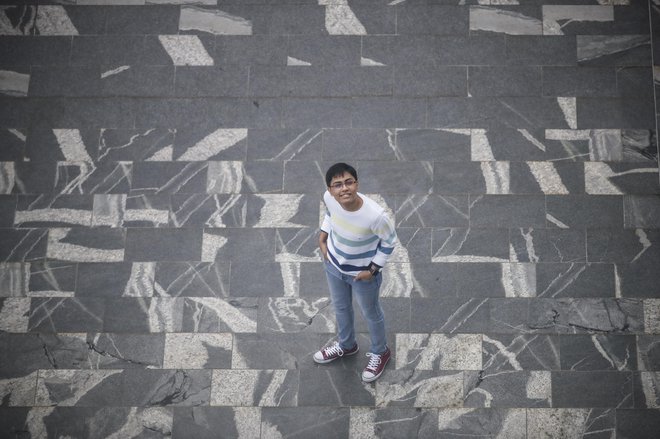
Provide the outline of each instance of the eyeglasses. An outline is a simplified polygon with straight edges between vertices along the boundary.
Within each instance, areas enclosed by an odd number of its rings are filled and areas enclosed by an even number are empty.
[[[358,182],[354,179],[348,179],[343,182],[337,182],[330,185],[330,187],[334,190],[339,190],[343,187],[345,186],[348,188],[354,187],[353,186]]]

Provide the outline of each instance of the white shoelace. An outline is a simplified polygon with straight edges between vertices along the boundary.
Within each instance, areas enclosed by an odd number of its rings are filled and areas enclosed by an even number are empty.
[[[344,355],[344,350],[340,347],[339,343],[335,343],[335,344],[329,347],[325,348],[324,352],[325,350],[326,357],[330,357],[335,355],[342,356]]]
[[[381,362],[381,355],[379,355],[371,353],[367,353],[366,356],[370,357],[370,359],[366,368],[369,369],[376,371]]]

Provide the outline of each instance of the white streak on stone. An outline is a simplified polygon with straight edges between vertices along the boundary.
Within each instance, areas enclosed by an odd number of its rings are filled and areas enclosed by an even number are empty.
[[[18,24],[14,24],[4,10],[11,6],[2,6],[0,9],[0,35],[11,35],[15,36],[22,35],[30,35],[34,27],[34,19],[33,15],[36,10],[37,6],[28,6],[22,10],[20,16],[17,18]]]
[[[213,66],[214,62],[213,58],[207,52],[199,37],[192,35],[159,35],[159,40],[161,44],[171,58],[175,66],[183,66],[187,65],[194,66]]]
[[[509,162],[481,162],[481,169],[486,185],[486,190],[487,194],[508,194],[510,189],[509,166]]]
[[[209,159],[223,151],[228,149],[243,140],[247,137],[247,129],[219,129],[205,137],[196,144],[184,152],[177,160],[180,161],[204,161]]]
[[[496,356],[501,356],[505,358],[510,366],[515,370],[524,370],[517,358],[517,352],[514,352],[509,349],[500,341],[496,339],[491,338],[486,335],[483,335],[483,343],[487,343],[492,345],[496,347],[498,351],[496,355],[491,357],[490,364]]]
[[[638,47],[650,45],[650,38],[648,34],[642,35],[577,35],[577,52],[578,62],[585,62],[605,56],[609,56],[614,55],[631,50]]]
[[[127,209],[124,214],[124,223],[129,222],[146,222],[151,223],[155,226],[164,226],[168,224],[169,213],[167,210],[149,209]]]
[[[180,14],[179,30],[186,31],[201,31],[210,33],[216,35],[252,35],[252,22],[242,17],[236,16],[217,9],[206,9],[193,6],[182,6]]]
[[[301,263],[295,262],[280,262],[280,269],[283,281],[284,293],[284,297],[299,297],[300,264]]]
[[[355,14],[349,5],[347,0],[319,0],[319,5],[325,5],[325,27],[330,35],[367,35],[366,29]]]
[[[146,5],[153,4],[167,4],[182,5],[187,4],[196,5],[200,5],[217,6],[218,3],[217,0],[146,0]]]
[[[13,190],[15,183],[15,162],[0,162],[0,194],[10,194]]]
[[[9,128],[8,131],[9,132],[15,136],[20,140],[24,142],[26,141],[26,135],[22,133],[17,129],[11,128]]]
[[[644,230],[639,228],[634,231],[636,235],[639,239],[639,241],[642,246],[642,248],[638,254],[631,260],[631,263],[635,261],[652,246],[652,244]]]
[[[542,5],[543,19],[543,25],[544,35],[564,35],[562,28],[574,22],[590,21],[601,22],[614,21],[614,10],[612,6],[576,5]],[[562,25],[559,21],[565,21]]]
[[[173,146],[170,145],[165,147],[160,150],[155,152],[152,156],[145,159],[145,161],[173,161]]]
[[[527,129],[518,129],[518,132],[527,140],[539,149],[544,152],[546,151],[546,148],[544,144],[533,136],[532,135]]]
[[[558,227],[560,228],[567,229],[570,227],[555,217],[548,213],[546,213],[546,220],[549,221],[554,224]]]
[[[63,155],[64,155],[66,161],[71,162],[81,162],[92,163],[93,161],[89,155],[83,141],[79,129],[53,129],[53,131]]]
[[[372,59],[364,57],[361,57],[360,64],[362,66],[386,66],[386,64],[381,63]]]
[[[207,193],[240,193],[242,188],[242,184],[244,177],[243,163],[239,161],[212,161],[209,162],[207,184]]]
[[[563,113],[568,126],[573,129],[577,129],[577,105],[575,97],[557,97],[557,101],[559,106]]]
[[[219,320],[226,324],[230,331],[234,333],[256,333],[257,329],[257,322],[244,315],[240,310],[224,300],[218,298],[206,297],[200,298],[192,298],[186,299],[199,305],[206,312],[213,312]],[[196,326],[198,322],[194,322]],[[196,318],[199,318],[196,313]]]
[[[218,250],[224,246],[228,241],[226,237],[209,233],[203,233],[202,250],[202,262],[213,262],[215,261]]]
[[[544,194],[569,194],[569,191],[564,184],[553,163],[551,162],[534,162],[526,162],[529,168],[536,181]]]
[[[637,168],[619,172],[614,172],[607,163],[601,162],[584,162],[585,174],[585,189],[588,194],[604,194],[619,195],[624,193],[609,179],[619,176],[649,173],[658,174],[658,167]]]
[[[38,374],[37,370],[25,376],[0,379],[0,400],[3,401],[3,407],[28,407],[33,406]],[[40,437],[46,438],[48,436],[45,435]]]
[[[535,18],[529,17],[517,12],[486,7],[474,6],[470,8],[470,31],[486,31],[503,33],[511,35],[541,35],[543,30],[542,22]]]
[[[59,222],[68,224],[72,224],[90,227],[92,222],[92,212],[88,210],[60,208],[44,208],[46,209],[23,210],[16,210],[14,224],[17,225],[33,222],[47,222],[52,223]]]
[[[377,383],[376,402],[376,407],[385,407],[393,403],[395,406],[397,401],[405,401],[409,404],[412,399],[412,406],[416,408],[447,407],[456,406],[463,403],[463,372],[450,375],[435,376],[424,379],[420,379],[415,376],[402,382],[388,382],[382,381]]]
[[[407,0],[391,0],[388,4],[388,6],[392,6],[400,4],[405,2]]]
[[[72,22],[63,6],[55,5],[39,5],[37,12],[37,28],[40,35],[46,35],[50,36],[59,35],[79,35],[78,31]]]
[[[655,409],[660,408],[660,372],[655,371],[651,372],[643,371],[641,374],[641,382],[646,404],[646,408],[651,409]]]
[[[539,263],[539,258],[536,254],[534,244],[533,237],[532,235],[534,230],[530,229],[526,232],[520,229],[520,232],[525,242],[527,255],[530,262],[535,263]]]
[[[204,369],[209,359],[209,349],[221,349],[230,353],[232,349],[233,338],[232,334],[228,333],[169,333],[165,335],[165,344],[163,366],[164,369]]]
[[[504,263],[502,266],[502,284],[505,291],[505,297],[536,297],[536,272],[534,264],[518,263]]]
[[[167,437],[172,430],[173,420],[173,412],[166,407],[148,407],[144,408],[132,407],[129,413],[124,417],[125,422],[122,426],[104,439],[119,439],[139,437],[148,434],[157,433]]]
[[[137,262],[132,264],[131,273],[130,277],[123,292],[122,297],[150,297],[154,296],[154,284],[156,264],[148,262]]]
[[[566,140],[570,141],[579,140],[591,140],[591,130],[584,130],[562,129],[545,129],[545,138],[549,140]]]
[[[47,258],[76,262],[121,262],[124,258],[124,249],[100,249],[85,247],[80,245],[61,242],[66,239],[71,229],[63,228],[50,228],[48,235]]]
[[[281,159],[288,160],[292,160],[295,156],[303,151],[307,147],[319,136],[323,133],[323,129],[312,132],[311,129],[307,129],[299,135],[285,146],[273,159],[276,160]]]
[[[530,371],[530,376],[526,386],[527,397],[531,399],[539,399],[546,400],[551,404],[551,375],[550,371]]]
[[[259,214],[259,219],[254,227],[262,227],[271,228],[275,227],[284,228],[288,227],[293,228],[300,228],[305,226],[301,224],[295,223],[290,221],[298,212],[300,204],[304,196],[303,194],[259,194],[255,196],[265,202]]]
[[[660,334],[660,299],[646,299],[643,301],[644,315],[644,329],[645,333],[650,334]]]
[[[5,298],[1,308],[0,306],[0,331],[3,331],[13,333],[26,333],[28,330],[28,323],[31,298],[26,298],[11,297],[9,298]]]
[[[289,56],[287,58],[287,66],[310,66],[313,65],[309,62],[305,61]]]
[[[55,370],[40,370],[37,385],[35,401],[35,405],[40,406],[45,406],[54,405],[66,407],[76,406],[77,402],[109,377],[123,372],[123,370],[73,370],[57,369]],[[63,390],[57,394],[63,399],[53,400],[48,387],[55,386]],[[69,390],[64,393],[63,389],[68,387]]]
[[[8,70],[0,70],[0,94],[17,97],[27,96],[30,79],[30,75]]]
[[[495,160],[493,152],[486,134],[486,130],[482,129],[471,129],[471,161],[481,161],[483,162]]]
[[[98,226],[121,227],[123,222],[127,195],[123,194],[98,194],[94,196],[94,202],[92,224],[94,227]]]
[[[618,265],[614,265],[614,273],[615,279],[614,277],[615,285],[615,296],[616,298],[620,298],[622,297],[621,278],[619,273],[619,269]]]
[[[131,67],[127,65],[125,65],[114,69],[106,71],[101,74],[101,79],[104,79],[110,76],[112,76],[118,74],[122,72],[130,69]]]
[[[591,130],[589,138],[589,155],[591,161],[621,161],[623,158],[623,144],[621,134],[621,130],[604,130]]]

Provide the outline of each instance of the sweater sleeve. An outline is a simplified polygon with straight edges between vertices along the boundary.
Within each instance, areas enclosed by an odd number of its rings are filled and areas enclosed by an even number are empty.
[[[372,262],[382,267],[384,266],[392,253],[394,249],[397,237],[394,225],[388,216],[383,212],[374,225],[373,233],[375,233],[380,239],[375,255]]]
[[[330,214],[328,210],[326,209],[324,217],[320,230],[326,233],[330,234],[331,229]]]

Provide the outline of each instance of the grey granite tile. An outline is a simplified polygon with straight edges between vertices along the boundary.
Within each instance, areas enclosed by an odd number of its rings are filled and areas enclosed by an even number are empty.
[[[97,96],[101,95],[101,81],[100,72],[98,67],[60,67],[51,66],[47,67],[35,67],[31,68],[29,95],[36,97],[78,97]]]
[[[216,195],[196,194],[176,194],[171,197],[172,203],[170,217],[170,225],[174,227],[246,227],[246,213],[248,197],[236,194],[220,194]]]
[[[123,223],[126,211],[126,204],[127,196],[124,194],[98,194],[93,196],[93,207],[92,226],[120,227]]]
[[[660,423],[657,409],[635,410],[624,410],[618,409],[616,412],[616,436],[624,439],[631,438],[650,439],[654,436],[660,427]]]
[[[174,5],[150,5],[146,6],[135,6],[128,8],[118,6],[114,6],[107,7],[105,31],[108,34],[120,35],[141,34],[176,34],[179,29],[179,7]]]
[[[253,31],[253,25],[259,26],[259,22],[258,9],[252,6],[231,6],[223,5],[221,9],[198,6],[193,3],[191,6],[186,5],[182,7],[179,22],[179,30],[185,33],[192,33],[194,34],[205,33],[217,35],[251,35]]]
[[[660,193],[660,185],[656,176],[656,170],[654,166],[649,164],[610,163],[600,162],[590,162],[584,164],[585,168],[585,180],[586,192],[590,194],[602,195],[611,194],[615,195],[622,194],[656,194]]]
[[[531,66],[529,67],[510,67],[470,67],[468,70],[468,96],[540,96],[542,93],[542,71],[540,67]]]
[[[583,228],[590,227],[594,228],[605,227],[620,228],[624,226],[623,203],[622,196],[606,195],[587,196],[577,195],[555,195],[546,197],[546,215],[548,225],[563,228]]]
[[[282,66],[286,65],[287,59],[287,41],[288,37],[284,36],[256,35],[250,36],[226,35],[216,36],[214,51],[212,53],[214,58],[221,65],[263,65]]]
[[[513,334],[543,332],[539,331],[531,330],[533,325],[529,322],[531,314],[530,310],[534,300],[530,298],[520,297],[507,297],[505,298],[491,298],[487,299],[490,310],[488,329],[483,332],[492,332],[504,334]]]
[[[398,333],[396,337],[396,369],[433,370],[481,370],[482,366],[481,356],[482,336],[477,334],[459,334],[448,336],[441,334],[412,334]]]
[[[635,336],[626,335],[595,334],[590,336],[586,335],[565,335],[559,337],[559,349],[561,353],[561,369],[573,371],[637,371],[637,363],[636,340]]]
[[[257,298],[237,298],[229,300],[215,297],[197,297],[184,299],[182,330],[186,332],[212,332],[257,333],[257,323],[258,303]]]
[[[0,296],[5,297],[22,297],[26,296],[28,275],[29,266],[18,262],[14,262],[10,263],[0,263]]]
[[[3,35],[0,39],[0,63],[1,67],[38,65],[42,66],[51,65],[64,65],[68,64],[71,51],[71,36],[40,36],[40,38],[25,38],[22,36],[7,36]]]
[[[246,263],[232,263],[231,267],[230,288],[230,295],[236,297],[275,297],[279,296],[298,297],[299,273],[299,269],[295,263],[257,263],[253,261]]]
[[[75,289],[77,269],[77,265],[72,263],[49,261],[44,262],[31,262],[28,266],[24,266],[25,274],[30,277],[26,280],[26,292],[28,296],[36,297],[43,296],[47,297],[51,296],[70,297],[74,295]]]
[[[567,96],[590,97],[610,97],[617,96],[617,76],[618,72],[612,67],[557,67],[548,66],[543,68],[543,92],[544,96]]]
[[[165,229],[144,229],[133,228],[127,229],[126,236],[126,245],[125,260],[130,261],[199,261],[201,256],[202,244],[202,231],[199,229],[177,229],[173,228]]]
[[[172,149],[175,134],[175,130],[154,128],[146,130],[102,129],[100,135],[98,155],[98,161],[139,161],[157,158],[163,160],[168,158],[168,151]]]
[[[400,193],[427,194],[431,192],[433,177],[433,164],[427,161],[415,162],[386,163],[370,161],[358,161],[359,177],[362,184],[360,190],[365,193],[380,193],[395,194]]]
[[[254,262],[254,254],[260,254],[260,262],[265,263],[270,262],[274,262],[275,250],[275,229],[216,229],[205,229],[203,233],[202,254],[202,262],[209,262],[219,261],[230,262]]]
[[[565,34],[583,35],[588,34],[630,34],[640,32],[649,33],[649,10],[634,2],[626,6],[632,7],[622,7],[622,5],[606,6],[591,6],[591,10],[583,6],[581,12],[579,6],[575,7],[565,6],[558,7],[544,6],[544,18],[548,12],[555,12],[555,18],[567,20],[560,30]],[[583,20],[576,20],[571,18],[583,16]],[[589,20],[590,15],[594,21]]]
[[[439,409],[438,427],[442,436],[449,438],[458,438],[466,435],[471,436],[479,436],[494,433],[514,439],[522,438],[526,437],[526,409],[513,409],[491,408],[487,409],[457,408]]]
[[[439,6],[435,5],[423,6],[411,6],[406,5],[397,7],[397,34],[405,35],[410,34],[427,34],[450,35],[467,35],[471,29],[468,9],[454,6]]]
[[[654,267],[657,263],[650,259],[633,262],[629,264],[623,263],[619,263],[615,265],[615,278],[617,281],[617,293],[624,297],[657,297],[660,290],[655,279],[654,271]]]
[[[656,195],[627,195],[623,197],[624,223],[624,228],[660,228],[660,223],[658,221],[660,217],[660,198]]]
[[[247,214],[246,212],[248,226],[258,228],[269,228],[273,227],[284,228],[294,228],[317,227],[319,219],[319,202],[318,198],[312,195],[304,194],[252,194],[248,195]]]
[[[25,151],[26,139],[28,131],[24,128],[2,128],[0,131],[0,141],[3,146],[0,152],[0,161],[22,161],[24,157]]]
[[[308,298],[315,297],[328,297],[330,293],[325,272],[324,267],[322,262],[304,262],[299,264],[300,266],[300,280],[299,293],[300,297]]]
[[[394,141],[393,134],[390,130],[382,129],[323,129],[322,136],[323,145],[322,156],[325,160],[336,161],[372,160],[376,158],[379,160],[394,160],[396,152],[392,144]]]
[[[355,66],[291,66],[285,68],[285,83],[284,93],[281,93],[282,84],[279,77],[269,78],[271,84],[266,85],[266,90],[275,89],[275,97],[278,91],[283,95],[302,97],[347,97],[370,96],[391,96],[393,87],[393,68],[385,66],[371,66],[367,67]]]
[[[560,345],[558,337],[554,336],[534,334],[484,334],[483,339],[483,371],[488,375],[503,371],[519,371],[524,370],[535,371],[560,370]]]
[[[103,327],[103,318],[106,308],[106,304],[102,299],[94,298],[33,298],[31,301],[29,323],[28,330],[32,332],[52,333],[63,332],[100,332]]]
[[[487,300],[479,298],[466,299],[462,298],[412,298],[410,312],[412,317],[410,331],[415,332],[469,333],[482,333],[487,329],[490,312],[490,308]]]
[[[312,356],[319,348],[321,343],[320,338],[317,334],[300,333],[296,334],[267,333],[261,334],[236,333],[234,337],[234,348],[232,352],[231,369],[299,369],[316,367],[312,360]],[[318,375],[319,370],[315,369]]]
[[[287,76],[288,68],[284,66],[256,65],[249,67],[249,82],[247,92],[247,96],[254,97],[288,97],[289,91],[287,84]]]
[[[536,266],[532,264],[519,264],[474,263],[457,265],[457,297],[536,297]]]
[[[473,372],[465,372],[465,407],[550,407],[554,402],[552,396],[551,371],[501,371],[497,373]]]
[[[177,163],[169,162],[136,162],[133,167],[132,194],[166,194],[189,193],[206,193],[206,188],[207,174],[209,167],[208,163],[194,162],[183,162]]]
[[[623,150],[622,157],[624,161],[635,162],[647,162],[656,160],[658,156],[657,137],[653,130],[627,130],[625,129],[621,131],[621,137]]]
[[[177,127],[197,127],[206,123],[199,121],[213,120],[215,128],[245,128],[250,120],[250,107],[254,103],[235,98],[179,98],[175,99],[161,98],[144,98],[136,101],[137,115],[134,126],[140,129],[148,129],[156,127],[166,128]]]
[[[168,369],[207,369],[228,368],[231,364],[233,336],[229,333],[211,334],[194,334],[186,333],[176,334],[170,333],[165,335],[165,340],[163,368]]]
[[[14,222],[14,227],[24,228],[47,227],[63,227],[72,226],[87,227],[91,226],[93,197],[88,195],[60,195],[48,194],[46,195],[27,195],[19,196],[17,201]]]
[[[407,407],[414,408],[455,407],[461,405],[463,398],[463,372],[449,371],[438,371],[390,370],[376,382],[376,408],[403,408]]]
[[[438,411],[434,409],[396,408],[381,408],[351,407],[350,437],[373,437],[382,438],[407,437],[430,438],[438,437]]]
[[[105,28],[107,12],[106,8],[100,7],[92,8],[84,6],[65,5],[63,6],[54,7],[45,14],[38,17],[37,24],[43,34],[49,34],[67,33],[72,26],[76,31],[73,35],[87,35],[85,34],[99,35],[105,33]]]
[[[221,97],[225,96],[230,97],[239,97],[246,96],[247,92],[248,76],[248,67],[217,67],[197,66],[193,67],[189,66],[176,67],[175,95],[181,97],[207,97],[214,96]]]
[[[153,195],[142,194],[140,195],[130,195],[126,197],[126,202],[124,216],[122,224],[125,227],[164,227],[168,226],[168,218],[171,206],[170,200],[170,196],[165,194]]]
[[[285,5],[269,8],[261,8],[259,12],[265,16],[265,30],[260,32],[259,29],[252,29],[256,33],[266,33],[272,35],[309,35],[314,36],[323,35],[327,32],[324,25],[325,21],[325,13],[324,8],[317,5],[304,5]]]
[[[521,262],[560,262],[565,263],[586,262],[587,257],[586,253],[585,234],[583,230],[573,229],[555,229],[529,228],[511,230],[510,257],[512,261]]]
[[[275,230],[275,260],[279,262],[288,263],[314,262],[319,263],[322,261],[320,251],[318,247],[319,229],[315,226],[307,228],[279,228]],[[323,268],[319,267],[322,273]],[[317,224],[319,218],[317,216]]]
[[[578,100],[577,113],[580,128],[600,128],[613,129],[617,128],[630,129],[651,129],[655,123],[653,109],[653,100],[647,96],[642,99],[638,98],[583,98]]]
[[[77,269],[75,295],[79,297],[106,297],[110,298],[123,297],[150,297],[154,295],[154,277],[155,265],[148,263],[129,263],[120,262],[116,263],[79,263]]]
[[[258,333],[299,333],[303,332],[320,333],[334,333],[336,329],[334,319],[334,312],[329,298],[324,297],[307,299],[284,297],[259,298]]]
[[[70,63],[75,66],[101,66],[103,71],[124,66],[132,66],[144,64],[144,43],[145,37],[141,35],[82,35],[72,37]]]
[[[29,161],[42,162],[66,161],[73,162],[91,162],[96,160],[98,156],[99,144],[99,130],[95,129],[65,129],[36,126],[31,128],[27,136],[25,153],[26,157]]]
[[[396,34],[396,13],[394,8],[383,7],[380,5],[375,6],[368,2],[356,2],[355,4],[347,5],[326,5],[326,30],[332,35],[352,34],[350,35],[374,34],[378,35],[385,34]]]
[[[349,408],[343,407],[332,408],[320,407],[274,408],[267,407],[262,409],[261,418],[261,431],[269,435],[280,436],[284,437],[293,436],[302,430],[306,431],[306,429],[313,425],[317,434],[322,437],[338,439],[347,437],[349,433],[350,412]]]
[[[637,364],[639,370],[654,371],[660,370],[660,341],[657,335],[645,335],[641,334],[637,336]]]
[[[335,407],[358,406],[373,406],[375,401],[375,395],[370,385],[360,382],[361,366],[351,359],[347,362],[342,362],[342,366],[349,362],[353,363],[353,367],[340,367],[336,365],[302,369],[300,373],[300,386],[298,400],[299,406],[326,406]]]
[[[579,194],[584,193],[585,184],[584,181],[584,169],[582,163],[572,163],[564,162],[560,163],[531,161],[529,162],[512,162],[510,165],[510,189],[512,193],[519,193],[523,194],[530,193],[559,194]]]
[[[577,46],[577,62],[581,65],[637,66],[648,66],[651,62],[650,39],[648,35],[638,34],[630,35],[580,35],[576,36]]]
[[[427,100],[424,98],[410,98],[366,97],[361,98],[356,98],[352,100],[352,110],[351,123],[354,128],[386,128],[390,127],[411,128],[425,127],[427,118]]]
[[[229,265],[221,263],[165,262],[161,262],[156,264],[154,289],[158,295],[166,297],[229,297]]]
[[[0,330],[13,333],[24,333],[28,331],[29,321],[28,321],[30,309],[30,298],[14,297],[9,297],[0,299]]]
[[[16,4],[18,5],[6,6],[2,7],[3,22],[2,31],[2,35],[29,35],[34,34],[37,11],[37,6]]]
[[[384,270],[384,279],[381,293],[383,297],[406,297],[429,298],[442,298],[455,297],[457,290],[456,264],[434,263],[425,263],[417,262],[413,264],[388,264]]]
[[[502,127],[487,130],[481,129],[471,129],[471,160],[493,160],[517,162],[525,160],[536,161],[570,159],[575,160],[576,150],[583,149],[582,153],[588,157],[589,150],[587,140],[580,143],[575,141],[570,144],[570,148],[566,148],[558,142],[553,143],[545,139],[544,129],[537,129],[531,130]]]
[[[604,299],[576,298],[574,299],[540,299],[530,302],[530,310],[528,322],[529,328],[540,333],[580,334],[589,333],[642,333],[643,321],[642,301],[637,299]]]
[[[123,66],[112,69],[101,69],[99,83],[101,96],[108,96],[147,97],[166,97],[174,95],[174,87],[175,70],[173,66],[148,66],[138,65],[136,66]]]
[[[100,98],[94,97],[85,99],[57,98],[37,98],[29,100],[32,108],[31,118],[46,126],[56,128],[66,127],[121,128],[133,128],[135,124],[136,112],[134,105],[134,101],[129,98]],[[16,122],[11,124],[17,126]]]
[[[291,160],[284,163],[284,174],[283,191],[289,193],[309,193],[316,194],[320,200],[323,193],[327,188],[325,181],[325,174],[327,170],[334,162],[324,162],[318,161],[312,162]]]
[[[101,228],[95,229],[79,227],[75,228],[51,228],[48,232],[48,246],[46,255],[49,259],[56,260],[78,262],[121,262],[124,258],[125,230],[116,228]]]
[[[541,227],[545,225],[545,197],[533,195],[482,195],[478,196],[470,196],[470,208],[469,213],[471,226],[476,227]]]
[[[409,97],[446,96],[464,96],[468,95],[468,72],[466,67],[452,67],[446,66],[434,67],[414,65],[412,66],[398,66],[394,68],[394,83],[393,92],[394,96]]]
[[[540,6],[519,6],[502,6],[498,7],[478,6],[471,6],[469,10],[469,28],[471,33],[502,33],[510,35],[541,35],[543,31],[541,17],[542,15]]]
[[[0,261],[7,262],[16,262],[38,260],[46,257],[46,249],[48,241],[48,231],[44,229],[0,229]]]
[[[631,408],[633,403],[632,386],[632,373],[628,372],[594,371],[586,372],[563,371],[559,372],[552,372],[552,402],[555,407],[604,407]]]
[[[431,262],[432,252],[432,239],[433,233],[431,228],[399,228],[397,231],[397,243],[399,250],[393,254],[390,260],[393,262],[400,262],[404,263],[415,262]]]
[[[629,67],[625,68],[617,69],[617,86],[618,96],[625,97],[644,97],[648,95],[653,86],[653,70],[649,67]]]
[[[657,263],[660,259],[660,252],[655,244],[660,242],[660,233],[653,229],[647,229],[624,230],[618,229],[587,229],[587,251],[589,262],[637,263],[641,263],[646,261]]]
[[[297,405],[298,398],[299,372],[288,370],[222,370],[215,369],[213,373],[213,384],[211,396],[211,406],[248,406],[271,407],[293,407]]]
[[[129,333],[157,333],[178,332],[182,331],[182,325],[184,309],[184,298],[133,297],[122,297],[122,298],[105,299],[105,316],[102,323],[104,332]]]
[[[575,36],[545,36],[523,35],[506,35],[506,62],[510,65],[538,65],[561,66],[574,66],[577,62],[576,52],[577,48]]]
[[[351,109],[353,105],[351,99],[331,98],[290,98],[285,101],[283,120],[285,127],[298,129],[307,128],[347,128],[351,126]]]
[[[10,195],[0,195],[0,227],[11,227],[14,223],[15,214],[17,203],[17,197]]]
[[[568,264],[545,263],[536,265],[537,296],[548,298],[593,297],[614,297],[616,293],[615,274],[615,267],[611,264],[595,264],[572,263]]]
[[[618,410],[612,409],[582,408],[557,408],[537,409],[527,409],[527,432],[530,437],[536,437],[548,434],[554,434],[559,437],[565,436],[582,435],[588,435],[593,437],[602,438],[610,437],[615,434],[615,414]]]
[[[469,217],[468,196],[416,195],[396,195],[396,202],[395,219],[397,227],[463,227],[467,226]]]
[[[44,340],[50,340],[49,336],[41,334],[14,334],[7,332],[0,333],[0,344],[3,350],[6,354],[0,360],[0,372],[4,379],[26,377],[40,369],[47,369],[52,367],[51,359],[46,356],[44,350]]]
[[[458,129],[454,130],[450,129],[443,130],[439,129],[398,129],[394,131],[396,138],[394,151],[398,160],[428,160],[454,162],[461,161],[470,159],[470,131]]]
[[[444,228],[442,229],[434,229],[433,233],[432,262],[509,262],[509,233],[508,229]]]
[[[171,155],[173,160],[184,161],[227,160],[237,160],[244,159],[246,154],[248,129],[244,128],[220,128],[210,125],[207,127],[185,127],[177,129],[172,151]]]
[[[220,432],[226,433],[230,437],[239,437],[243,434],[247,437],[258,437],[260,432],[261,409],[256,407],[192,407],[188,408],[178,407],[174,409],[173,427],[171,433],[173,438],[184,438],[189,435],[201,438],[212,437]]]
[[[247,160],[272,160],[285,161],[285,167],[289,160],[299,160],[304,161],[321,159],[322,151],[322,138],[323,130],[310,128],[304,129],[252,129],[248,130],[247,144]]]

